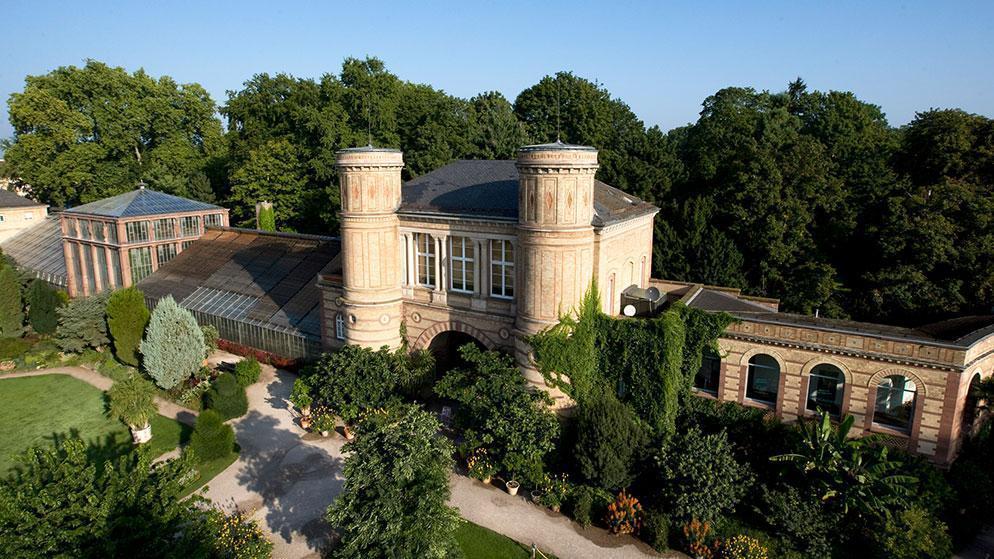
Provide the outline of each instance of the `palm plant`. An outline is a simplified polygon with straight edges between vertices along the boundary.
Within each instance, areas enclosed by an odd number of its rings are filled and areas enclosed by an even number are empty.
[[[150,420],[157,411],[154,401],[155,389],[149,382],[136,375],[132,375],[121,381],[115,382],[108,392],[110,403],[110,416],[119,419],[129,426],[135,444],[141,444],[151,439],[151,429]]]
[[[836,503],[845,514],[852,510],[861,516],[882,516],[896,508],[905,508],[918,479],[902,473],[903,461],[889,457],[889,449],[876,437],[851,438],[849,434],[854,423],[854,416],[846,416],[837,427],[833,426],[829,414],[819,411],[821,417],[802,426],[803,442],[798,452],[770,457],[772,461],[794,463],[804,475],[811,478],[823,501]]]

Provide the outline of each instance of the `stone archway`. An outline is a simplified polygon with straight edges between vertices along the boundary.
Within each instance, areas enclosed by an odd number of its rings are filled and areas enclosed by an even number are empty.
[[[432,354],[435,360],[436,374],[440,375],[456,367],[462,367],[466,364],[458,349],[467,344],[475,344],[478,348],[485,349],[483,343],[467,333],[451,330],[440,333],[433,338],[427,348]]]

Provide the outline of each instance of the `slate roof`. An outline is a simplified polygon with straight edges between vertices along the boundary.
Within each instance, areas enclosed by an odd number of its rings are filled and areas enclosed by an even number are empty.
[[[318,273],[338,262],[341,248],[338,238],[284,233],[269,233],[255,230],[231,228],[209,228],[200,239],[138,284],[146,297],[156,300],[170,294],[183,307],[213,315],[300,333],[313,339],[320,339],[320,294],[316,285]]]
[[[58,286],[67,286],[67,275],[59,219],[58,215],[49,215],[46,219],[0,244],[4,254],[11,256],[20,268],[29,271],[36,277]]]
[[[65,210],[66,214],[83,214],[117,218],[199,211],[222,210],[219,206],[176,196],[144,188],[140,188],[126,193],[99,200]]]
[[[459,160],[405,183],[402,189],[401,212],[422,213],[513,220],[518,218],[518,173],[514,160]],[[657,211],[654,206],[605,183],[595,180],[593,226],[600,227]]]
[[[0,208],[10,208],[33,207],[43,206],[46,205],[37,202],[26,197],[22,197],[14,192],[0,188]]]

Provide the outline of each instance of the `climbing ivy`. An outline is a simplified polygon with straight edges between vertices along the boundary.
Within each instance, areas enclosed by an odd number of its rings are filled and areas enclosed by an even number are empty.
[[[554,385],[582,405],[590,398],[595,398],[601,389],[614,390],[621,401],[632,407],[639,417],[651,426],[657,436],[664,439],[673,434],[681,394],[689,390],[694,374],[699,369],[704,349],[717,349],[716,339],[734,319],[725,313],[710,313],[676,303],[655,317],[617,320],[602,313],[597,287],[593,282],[574,313],[563,315],[557,324],[529,338],[538,368],[548,383]]]

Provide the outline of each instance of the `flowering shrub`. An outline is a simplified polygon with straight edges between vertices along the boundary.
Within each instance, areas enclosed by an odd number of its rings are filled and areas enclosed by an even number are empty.
[[[226,559],[267,559],[271,557],[273,545],[262,531],[256,522],[250,519],[249,515],[237,510],[229,515],[218,509],[211,509],[208,522],[214,534],[214,545],[217,556]]]
[[[757,539],[744,535],[738,535],[725,540],[719,547],[719,559],[768,559],[768,551]]]
[[[496,468],[489,456],[485,447],[479,447],[470,454],[467,459],[467,470],[470,477],[481,480],[485,480],[492,477],[496,472]]]
[[[685,550],[691,557],[703,559],[710,559],[713,555],[707,541],[711,531],[711,525],[707,522],[700,521],[695,518],[683,526],[683,535]]]
[[[632,534],[637,533],[641,526],[642,516],[643,512],[642,507],[637,498],[627,494],[623,489],[618,495],[613,503],[608,506],[606,523],[611,533],[618,535],[623,534]]]
[[[335,416],[326,407],[317,407],[312,410],[312,416],[313,420],[312,425],[312,431],[321,432],[334,430],[336,426]]]
[[[540,504],[556,511],[558,511],[570,492],[570,486],[567,480],[569,478],[565,473],[560,476],[555,476],[547,477],[542,489],[543,492],[539,500]]]

